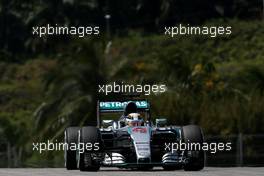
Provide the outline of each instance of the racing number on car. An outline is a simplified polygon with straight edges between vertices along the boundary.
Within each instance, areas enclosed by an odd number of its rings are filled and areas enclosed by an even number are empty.
[[[147,128],[133,128],[133,130],[131,131],[136,132],[143,133],[147,133]]]

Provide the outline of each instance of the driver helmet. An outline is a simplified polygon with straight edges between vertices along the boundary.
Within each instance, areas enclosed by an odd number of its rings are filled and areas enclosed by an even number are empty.
[[[143,119],[139,113],[132,113],[128,114],[125,121],[126,121],[126,125],[131,127],[138,126],[142,126],[144,124],[144,120]]]

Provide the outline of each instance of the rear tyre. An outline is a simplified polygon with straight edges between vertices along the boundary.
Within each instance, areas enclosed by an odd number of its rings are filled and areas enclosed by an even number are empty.
[[[187,151],[186,154],[188,159],[189,157],[189,161],[188,164],[184,165],[184,170],[187,171],[198,171],[203,169],[204,167],[204,156],[205,154],[203,150],[202,149],[198,151]],[[200,143],[202,146],[203,142],[203,135],[202,131],[200,127],[195,125],[187,125],[189,126],[184,126],[182,129],[183,135],[183,139],[186,144],[189,143]]]
[[[102,145],[101,135],[99,129],[95,127],[89,126],[87,127],[83,127],[80,129],[78,139],[79,143],[83,145],[83,146],[90,145],[90,143],[93,147],[91,148],[93,149],[88,151],[88,150],[79,151],[78,154],[79,154],[78,161],[78,166],[81,172],[82,171],[98,171],[100,168],[100,161],[98,158],[98,152],[102,150]],[[96,143],[97,143],[99,147],[94,147]]]
[[[78,127],[69,127],[65,129],[64,136],[64,141],[68,146],[67,151],[65,148],[64,152],[65,168],[66,166],[67,170],[76,170],[77,168],[76,151],[77,150],[70,150],[69,146],[74,143],[76,146],[78,142],[78,132],[80,128]]]

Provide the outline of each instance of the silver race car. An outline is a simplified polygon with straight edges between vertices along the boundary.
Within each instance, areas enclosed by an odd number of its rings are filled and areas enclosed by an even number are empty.
[[[67,147],[65,150],[65,165],[68,170],[79,169],[82,171],[98,171],[101,166],[137,169],[142,170],[149,170],[156,166],[162,167],[166,170],[176,170],[181,169],[195,171],[200,170],[204,168],[204,151],[200,150],[193,150],[186,147],[189,144],[195,143],[195,145],[203,144],[203,134],[200,128],[196,125],[180,126],[168,126],[165,118],[156,118],[154,124],[151,118],[150,109],[150,104],[147,100],[135,99],[131,100],[113,101],[98,101],[97,106],[97,126],[69,127],[65,130],[65,143]],[[180,143],[185,143],[184,151],[179,149]]]

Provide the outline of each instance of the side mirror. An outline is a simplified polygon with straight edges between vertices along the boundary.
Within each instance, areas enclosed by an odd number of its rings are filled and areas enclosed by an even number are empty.
[[[126,126],[124,121],[120,121],[118,122],[119,124],[119,128],[125,127]]]
[[[163,118],[158,118],[160,119],[156,119],[156,127],[165,127],[167,124],[167,119]]]
[[[113,120],[103,120],[102,123],[103,128],[105,128],[112,127],[114,122]]]

